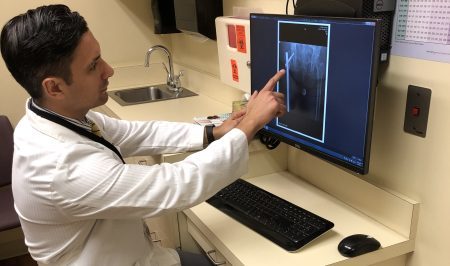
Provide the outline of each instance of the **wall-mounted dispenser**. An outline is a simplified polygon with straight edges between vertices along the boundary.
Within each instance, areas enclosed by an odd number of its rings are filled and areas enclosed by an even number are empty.
[[[220,78],[222,82],[228,85],[239,89],[249,94],[251,90],[250,77],[250,24],[248,19],[244,19],[233,17],[218,17],[216,20],[217,42],[220,70]]]
[[[202,35],[212,39],[216,39],[215,18],[223,15],[223,5],[222,0],[174,0],[175,16],[176,26],[178,30],[195,35]]]

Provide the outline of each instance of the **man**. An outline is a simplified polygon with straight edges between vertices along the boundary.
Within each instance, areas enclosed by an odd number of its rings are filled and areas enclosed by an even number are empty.
[[[26,243],[33,258],[41,265],[179,265],[181,259],[174,250],[153,246],[144,232],[143,219],[173,211],[186,209],[203,201],[245,173],[248,159],[248,142],[262,126],[277,116],[284,115],[285,109],[283,95],[272,91],[276,83],[283,75],[284,71],[277,73],[260,92],[252,95],[246,111],[239,113],[210,131],[194,124],[150,121],[146,122],[117,120],[89,110],[106,103],[108,80],[113,74],[113,69],[102,59],[99,45],[82,17],[62,4],[40,7],[13,18],[5,25],[1,33],[1,52],[8,68],[14,77],[27,91],[31,97],[26,104],[26,115],[18,124],[15,130],[15,146],[13,168],[13,190],[16,210],[20,218]],[[122,157],[168,153],[202,149],[179,163],[148,166],[124,164]]]

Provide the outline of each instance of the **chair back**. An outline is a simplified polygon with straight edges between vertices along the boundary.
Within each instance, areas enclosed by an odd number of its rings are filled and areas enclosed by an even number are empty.
[[[8,117],[4,116],[5,115],[0,115],[0,186],[3,186],[11,184],[12,167],[13,153],[13,128]]]

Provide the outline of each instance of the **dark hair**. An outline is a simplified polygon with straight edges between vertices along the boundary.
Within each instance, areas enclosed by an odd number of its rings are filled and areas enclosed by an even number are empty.
[[[1,53],[7,67],[13,76],[20,85],[25,88],[32,98],[39,99],[42,95],[42,81],[49,76],[62,77],[67,84],[72,84],[72,77],[70,67],[72,60],[72,56],[83,34],[88,31],[87,23],[79,13],[73,12],[65,5],[48,5],[29,10],[25,13],[17,16],[13,18],[4,25],[0,37],[0,43]]]

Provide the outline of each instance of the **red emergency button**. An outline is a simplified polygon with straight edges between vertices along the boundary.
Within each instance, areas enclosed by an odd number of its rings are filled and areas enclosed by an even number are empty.
[[[420,115],[420,107],[416,106],[413,106],[411,112],[412,116],[417,117]]]

